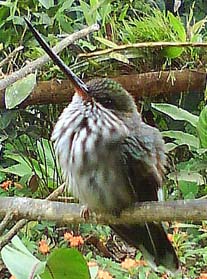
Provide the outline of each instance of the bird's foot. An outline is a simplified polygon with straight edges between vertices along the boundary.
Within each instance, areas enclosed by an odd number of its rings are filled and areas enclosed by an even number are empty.
[[[82,218],[84,218],[84,220],[88,220],[90,218],[91,214],[91,212],[87,205],[83,205],[85,206],[82,206],[80,216]]]

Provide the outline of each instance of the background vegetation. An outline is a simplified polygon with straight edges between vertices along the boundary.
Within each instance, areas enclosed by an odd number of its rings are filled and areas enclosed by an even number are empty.
[[[99,0],[82,1],[70,0],[8,0],[0,2],[0,61],[4,60],[16,48],[23,45],[25,49],[19,52],[0,67],[0,74],[3,78],[44,54],[41,48],[26,27],[23,16],[30,17],[33,24],[53,47],[66,33],[70,33],[97,22],[101,25],[100,31],[76,42],[60,54],[63,59],[81,78],[92,78],[94,74],[101,77],[163,70],[182,69],[206,70],[206,49],[187,47],[189,48],[140,49],[132,48],[119,53],[97,56],[91,59],[79,58],[78,54],[130,43],[154,41],[205,42],[207,33],[206,28],[206,18],[207,2],[199,0],[193,3],[189,0],[182,1],[179,11],[174,12],[174,1],[121,1]],[[3,248],[1,255],[5,265],[1,265],[0,278],[9,278],[13,275],[18,278],[89,278],[88,267],[92,278],[151,278],[172,278],[164,268],[155,273],[142,259],[141,253],[127,246],[111,232],[109,228],[104,226],[84,225],[65,227],[58,227],[55,223],[39,221],[28,223],[13,240],[13,245]],[[42,105],[23,108],[15,104],[13,109],[1,109],[0,114],[0,196],[20,196],[45,198],[63,182],[58,168],[50,138],[53,125],[65,105]],[[207,112],[205,105],[205,97],[195,92],[184,95],[180,91],[176,96],[170,97],[163,96],[155,100],[143,98],[139,101],[144,119],[162,130],[166,141],[166,147],[169,152],[169,163],[164,187],[167,199],[202,199],[206,197],[207,134],[206,130]],[[207,260],[207,221],[166,224],[170,238],[178,254],[182,267],[176,278],[207,278],[206,268]],[[36,78],[40,80],[63,79],[63,75],[55,65],[48,63],[43,68],[29,78],[29,83],[36,83]],[[172,74],[169,78],[170,82],[176,82]],[[105,258],[109,254],[115,255],[111,258]],[[64,277],[64,273],[72,275]],[[59,270],[64,271],[60,276]],[[11,224],[7,231],[15,224]],[[79,274],[72,274],[78,270]],[[11,94],[8,88],[7,95]]]

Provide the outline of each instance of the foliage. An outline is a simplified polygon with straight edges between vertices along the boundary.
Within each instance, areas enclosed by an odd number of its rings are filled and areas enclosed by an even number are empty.
[[[61,279],[68,278],[68,275],[72,279],[81,278],[85,279],[89,279],[89,271],[86,263],[81,253],[75,249],[71,249],[63,248],[57,249],[52,252],[46,261],[41,261],[34,257],[17,236],[12,239],[13,248],[11,245],[7,245],[3,248],[1,252],[2,258],[9,270],[15,277],[17,279],[37,278],[48,279],[53,278],[57,279]]]
[[[182,109],[172,105],[168,104],[152,104],[152,107],[163,113],[164,113],[176,120],[186,121],[192,125],[195,135],[187,132],[179,131],[162,131],[163,136],[173,140],[166,144],[169,151],[173,151],[178,147],[186,145],[193,154],[194,156],[185,162],[180,162],[177,166],[177,170],[174,171],[168,174],[168,178],[172,180],[176,183],[185,199],[194,198],[198,196],[199,190],[199,185],[205,185],[206,175],[205,177],[206,165],[205,163],[207,158],[207,150],[202,148],[205,147],[201,143],[206,141],[206,137],[204,132],[206,128],[205,119],[205,107],[198,119],[198,117]],[[196,136],[196,127],[200,132]]]
[[[24,101],[30,94],[33,90],[36,84],[36,74],[29,74],[24,78],[20,80],[19,80],[10,86],[6,88],[5,95],[5,104],[7,109],[11,109],[15,107]]]
[[[61,56],[67,65],[72,65],[74,71],[86,78],[93,76],[117,75],[121,73],[161,70],[165,67],[190,68],[205,67],[205,56],[201,49],[167,48],[160,50],[142,50],[132,49],[119,53],[114,53],[107,56],[99,56],[91,60],[77,58],[78,52],[89,52],[94,50],[114,47],[121,44],[148,41],[182,41],[201,42],[205,40],[206,34],[205,1],[196,1],[192,6],[192,1],[185,0],[179,15],[165,10],[167,1],[119,1],[101,0],[79,1],[71,0],[63,1],[44,0],[14,1],[0,1],[0,25],[1,29],[0,48],[0,61],[20,45],[24,45],[24,51],[16,54],[12,60],[4,64],[1,69],[2,77],[22,67],[29,61],[33,61],[44,53],[25,26],[23,16],[31,17],[31,21],[52,47],[62,36],[80,29],[85,25],[89,25],[98,21],[102,24],[100,31],[76,42],[73,46],[62,52]],[[8,270],[17,278],[63,278],[76,272],[81,272],[82,276],[76,274],[74,278],[89,278],[88,268],[91,278],[150,278],[150,279],[173,277],[160,267],[155,273],[144,261],[140,252],[132,252],[128,246],[124,252],[115,246],[115,259],[106,259],[102,250],[87,243],[88,236],[93,235],[101,247],[108,247],[113,236],[113,244],[117,243],[109,227],[98,226],[83,224],[69,228],[59,227],[55,223],[39,221],[30,223],[18,233],[20,239],[16,237],[0,252]],[[0,110],[0,196],[10,196],[17,195],[44,198],[61,184],[62,180],[52,145],[49,139],[54,124],[63,106],[36,106],[25,108],[21,107],[21,103],[31,92],[36,82],[36,78],[43,80],[64,77],[55,66],[48,62],[38,74],[32,74],[17,82],[6,90],[6,109]],[[197,111],[200,115],[195,115],[190,103],[190,111],[171,104],[152,104],[155,121],[163,131],[170,162],[165,183],[166,196],[170,199],[185,198],[204,198],[207,194],[206,179],[206,165],[207,161],[206,150],[206,107],[201,103]],[[182,273],[177,274],[175,278],[198,278],[205,268],[207,259],[206,240],[206,221],[195,224],[190,223],[184,224],[178,223],[168,224],[168,236],[174,245],[182,264]],[[121,253],[120,262],[116,259]]]

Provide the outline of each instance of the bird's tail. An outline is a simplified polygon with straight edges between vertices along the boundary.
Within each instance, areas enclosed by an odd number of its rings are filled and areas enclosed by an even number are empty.
[[[129,244],[137,248],[142,252],[144,257],[153,267],[161,265],[165,267],[172,272],[178,271],[179,265],[178,258],[172,245],[168,238],[166,233],[161,223],[151,222],[153,223],[148,223],[132,225],[116,225],[112,226],[112,229]]]

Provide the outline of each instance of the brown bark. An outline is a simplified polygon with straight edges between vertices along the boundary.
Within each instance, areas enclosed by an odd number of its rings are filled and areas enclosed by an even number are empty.
[[[135,97],[135,100],[139,99],[140,97],[147,96],[153,97],[159,95],[166,95],[183,92],[190,92],[195,91],[196,93],[203,92],[205,88],[206,78],[206,72],[191,71],[187,70],[181,71],[175,71],[153,72],[146,73],[126,75],[120,76],[113,79],[120,83],[123,87]],[[22,104],[23,108],[29,105],[46,104],[57,104],[70,101],[73,95],[74,91],[73,87],[68,80],[56,81],[58,80],[52,80],[50,81],[39,82],[34,91]],[[0,90],[0,108],[5,107],[4,100],[4,92]],[[172,83],[171,77],[175,80]]]
[[[28,221],[29,220],[20,218],[20,219],[2,238],[1,236],[0,245],[0,250],[12,239],[15,234],[17,234],[27,223]],[[15,216],[17,212],[15,208],[12,205],[10,209],[9,207],[6,214],[3,214],[3,216],[5,215],[2,222],[0,224],[0,236],[2,233],[6,228],[10,221],[15,219]],[[64,183],[61,185],[50,194],[46,199],[51,201],[55,199],[61,194],[62,194],[65,188],[65,183]],[[15,199],[13,205],[15,206]],[[1,209],[1,204],[0,207]],[[1,213],[0,215],[1,217]]]
[[[103,213],[92,215],[86,221],[82,216],[81,218],[84,207],[73,203],[67,204],[67,203],[45,200],[22,197],[0,197],[0,216],[5,216],[8,211],[8,207],[13,216],[13,220],[19,220],[25,218],[28,220],[41,220],[54,221],[60,224],[74,224],[86,222],[90,223],[109,224],[133,224],[141,222],[164,221],[186,221],[190,220],[195,221],[207,220],[207,200],[182,200],[172,201],[154,202],[156,201],[139,203],[133,208],[123,211],[121,215],[118,217]]]

